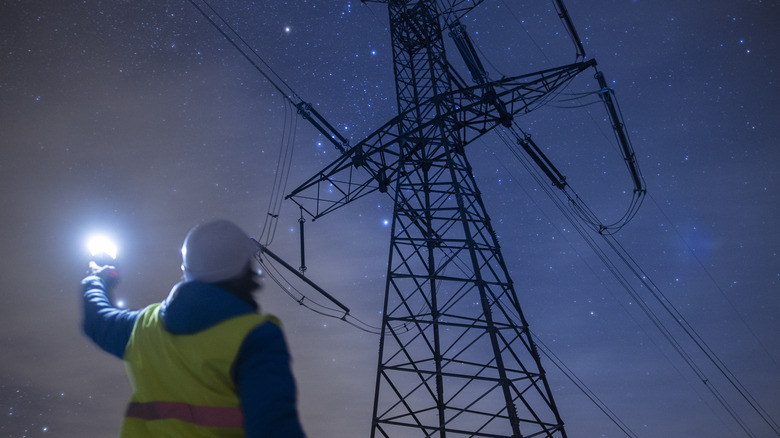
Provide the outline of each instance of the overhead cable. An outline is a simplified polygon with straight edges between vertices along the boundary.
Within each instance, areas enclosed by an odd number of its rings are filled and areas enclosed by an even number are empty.
[[[747,423],[715,386],[695,360],[669,330],[658,315],[647,304],[634,288],[628,279],[610,258],[590,236],[582,230],[575,217],[597,231],[608,227],[599,223],[594,214],[578,196],[565,193],[567,202],[562,202],[543,181],[538,169],[527,162],[527,158],[522,153],[512,152],[569,221],[608,269],[622,287],[629,293],[640,308],[683,360],[694,372],[701,381],[731,417],[748,436],[755,436]],[[728,369],[723,362],[700,337],[679,312],[635,261],[619,243],[613,233],[598,232],[602,238],[638,281],[646,288],[665,311],[669,313],[684,332],[715,366],[718,371],[731,384],[754,411],[780,436],[780,430],[768,413]],[[504,139],[504,144],[512,150],[517,150],[511,142]],[[573,216],[566,212],[574,212]]]

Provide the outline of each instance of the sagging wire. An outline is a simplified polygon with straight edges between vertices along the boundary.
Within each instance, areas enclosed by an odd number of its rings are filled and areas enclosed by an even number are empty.
[[[337,308],[323,304],[317,300],[313,299],[299,289],[278,269],[276,265],[266,258],[258,258],[258,262],[263,270],[264,274],[282,289],[287,295],[301,306],[318,314],[327,317],[340,320],[364,332],[379,335],[381,332],[381,328],[366,322],[355,316],[350,312],[345,312],[343,308]],[[396,333],[403,333],[411,330],[406,322],[393,328]]]
[[[589,225],[592,229],[600,234],[613,234],[619,231],[635,217],[644,199],[644,192],[635,191],[628,206],[620,218],[611,223],[606,224],[593,212],[549,161],[535,144],[530,135],[526,133],[515,123],[509,131],[515,141],[503,140],[504,143],[516,158],[521,159],[526,156],[531,156],[539,168],[545,172],[548,178],[552,180],[552,185],[558,188],[567,200],[567,208],[576,216]],[[517,146],[522,146],[524,150],[519,150]],[[545,188],[550,184],[542,184]]]
[[[622,217],[607,225],[595,215],[575,192],[563,182],[558,184],[553,178],[553,184],[567,194],[572,211],[600,234],[612,234],[617,232],[634,218],[642,204],[646,192],[644,179],[638,166],[629,136],[624,127],[622,112],[617,101],[613,96],[614,92],[607,84],[603,73],[596,70],[595,76],[599,85],[599,90],[594,92],[570,94],[575,97],[564,99],[559,98],[571,84],[567,84],[536,102],[534,107],[527,108],[527,113],[541,106],[553,106],[552,101],[571,101],[597,95],[603,103],[612,126],[615,138],[634,185],[633,195],[628,207]],[[522,145],[538,164],[544,162],[543,167],[549,176],[558,170],[547,160],[542,151],[535,147],[530,136],[521,129],[514,119],[512,131],[518,144]],[[567,31],[577,47],[577,59],[584,58],[585,54],[582,44],[562,0],[554,0],[555,9],[566,27]],[[580,108],[596,104],[594,101],[568,107]],[[465,33],[465,28],[461,25],[460,33]],[[508,10],[522,24],[505,3]],[[481,80],[488,80],[486,74]],[[592,115],[588,113],[592,120]]]
[[[595,77],[599,84],[600,89],[596,93],[576,94],[574,95],[584,97],[596,94],[604,104],[609,120],[612,126],[617,147],[622,156],[634,186],[631,200],[622,217],[606,225],[568,185],[558,186],[566,195],[568,199],[568,204],[573,212],[600,234],[613,234],[619,231],[633,219],[638,212],[643,202],[646,192],[644,179],[638,166],[632,144],[623,122],[623,115],[618,102],[613,96],[614,92],[607,84],[603,74],[596,69]],[[526,134],[515,121],[511,131],[519,145],[530,140],[530,135]],[[592,114],[588,114],[600,131],[602,127],[593,120]],[[539,149],[538,154],[544,155]],[[552,164],[548,165],[553,168]]]
[[[265,275],[269,278],[292,299],[302,306],[313,312],[323,316],[340,320],[345,322],[362,331],[374,334],[379,334],[379,328],[363,322],[357,318],[341,309],[325,305],[309,297],[288,281],[282,273],[277,269],[275,265],[265,260],[258,262],[262,268]]]
[[[548,185],[543,183],[543,178],[538,168],[531,165],[522,154],[516,153],[511,141],[503,136],[499,135],[503,142],[513,153],[527,171],[573,226],[606,267],[612,275],[634,300],[642,311],[728,414],[748,436],[755,436],[745,421],[706,375],[690,354],[664,324],[658,315],[640,295],[620,269],[600,246],[586,233],[581,225],[588,225],[597,231],[604,228],[592,215],[590,219],[584,219],[582,213],[593,215],[583,202],[581,211],[573,210],[557,197]],[[619,259],[650,294],[675,321],[685,333],[713,364],[718,371],[737,391],[754,411],[780,436],[780,429],[767,412],[741,383],[725,364],[704,341],[638,264],[618,242],[612,233],[597,232]],[[581,223],[574,219],[579,218]]]
[[[542,353],[596,406],[601,410],[603,414],[607,416],[613,424],[614,424],[629,437],[638,437],[638,435],[615,414],[568,366],[533,332],[529,331],[534,340],[534,342]]]
[[[553,197],[552,191],[550,191],[546,184],[543,184],[541,175],[538,176],[533,173],[534,168],[521,161],[525,168],[536,182],[549,197]],[[640,323],[618,298],[610,291],[610,293],[613,297],[616,300],[638,327],[642,327]],[[560,210],[570,223],[577,223],[568,213],[566,208],[562,205],[558,205],[559,210]],[[534,203],[543,216],[547,218],[548,223],[552,224],[552,220],[536,202],[536,201],[531,198],[533,203]],[[587,243],[589,241],[589,237],[581,227],[575,227],[576,230]],[[512,171],[506,167],[506,162],[499,160],[499,162],[514,180],[519,184],[518,179],[512,175]],[[653,338],[648,337],[649,341],[653,343],[660,352],[665,355],[663,351]],[[586,264],[595,277],[599,278],[599,274],[585,261]],[[667,359],[681,377],[682,373],[667,356]],[[511,143],[506,139],[502,138],[501,140],[505,142],[505,145],[509,148]],[[601,280],[601,284],[609,291],[609,289],[605,283]],[[579,254],[578,250],[572,246],[575,253]],[[693,390],[698,393],[697,389],[692,387]],[[710,408],[716,416],[715,411]],[[526,191],[527,196],[531,195]],[[555,198],[552,202],[556,203]],[[601,263],[605,263],[603,259]],[[596,250],[592,248],[595,252]]]
[[[597,256],[616,280],[629,294],[652,323],[683,360],[694,372],[699,380],[705,382],[709,381],[690,356],[665,327],[658,317],[630,284],[628,280],[612,262],[580,224],[565,205],[552,191],[548,185],[543,183],[543,178],[534,166],[527,162],[521,154],[515,155],[526,170],[558,208]],[[743,422],[738,419],[734,410],[714,387],[708,385],[707,387],[716,399],[747,433],[752,436],[752,432],[748,432]],[[511,140],[501,137],[506,146],[511,148]]]
[[[745,327],[767,356],[774,364],[776,368],[780,371],[780,365],[740,313],[737,309],[735,305],[715,279],[710,271],[696,254],[694,250],[681,234],[678,227],[670,217],[666,213],[651,194],[650,199],[663,216],[666,223],[669,223],[677,236],[684,244],[690,254],[705,273],[715,287],[720,293],[723,298],[729,305]]]
[[[639,264],[614,236],[606,236],[605,239],[610,247],[621,260],[652,294],[662,307],[692,341],[719,372],[748,404],[772,429],[780,437],[780,427],[749,391],[701,336],[661,289],[647,274]]]
[[[243,57],[287,100],[296,107],[296,103],[293,98],[302,101],[300,97],[284,80],[247,42],[206,0],[188,0],[214,28],[218,30],[227,41],[236,48]],[[288,90],[283,90],[279,83]]]
[[[364,332],[375,334],[381,334],[381,328],[367,323],[344,310],[325,305],[311,298],[294,285],[274,264],[268,262],[267,258],[257,258],[266,275],[275,283],[292,299],[300,305],[318,314],[343,321]],[[458,271],[465,275],[467,274],[466,262],[452,248],[448,248],[449,255],[446,260],[441,260],[437,273],[441,270],[444,265],[456,267]],[[389,328],[396,333],[404,333],[410,331],[409,323],[404,323]],[[516,308],[517,303],[513,303],[512,309],[513,317],[506,316],[511,320],[522,319]],[[415,315],[423,314],[430,305],[422,304]],[[446,307],[455,305],[458,301],[445,303],[441,311],[446,313]],[[441,289],[442,280],[440,278],[437,282],[437,290]],[[502,297],[493,295],[494,302]],[[459,299],[465,296],[461,294]]]
[[[560,98],[556,100],[559,102],[571,102],[580,101],[586,98],[598,96],[601,91],[594,91],[582,93],[570,92],[565,93],[566,95],[571,97],[565,98]],[[554,108],[565,109],[576,109],[583,108],[604,103],[599,99],[592,99],[594,100],[574,105],[567,105],[550,103],[549,106]]]
[[[278,221],[292,166],[292,160],[295,143],[295,137],[297,130],[297,118],[295,115],[295,109],[289,102],[285,101],[285,110],[284,127],[277,160],[267,213],[263,224],[261,230],[260,240],[262,240],[265,246],[269,246],[273,241],[278,225]]]

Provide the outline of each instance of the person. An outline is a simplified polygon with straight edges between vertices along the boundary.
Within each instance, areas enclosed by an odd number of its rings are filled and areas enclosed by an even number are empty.
[[[140,310],[118,309],[111,304],[110,293],[119,281],[116,268],[90,262],[88,274],[82,281],[84,312],[83,329],[87,336],[105,351],[125,361],[133,391],[121,428],[121,437],[221,437],[304,438],[297,411],[295,382],[291,370],[288,348],[278,319],[271,315],[260,314],[252,293],[260,288],[258,272],[252,269],[253,241],[237,226],[230,221],[218,220],[196,226],[187,234],[182,247],[183,280],[175,285],[166,299]]]

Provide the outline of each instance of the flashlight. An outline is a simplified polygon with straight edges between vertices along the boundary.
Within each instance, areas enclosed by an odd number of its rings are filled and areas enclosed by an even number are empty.
[[[117,254],[117,246],[108,237],[101,235],[90,238],[87,244],[89,250],[91,254],[91,261],[100,266],[114,265]]]

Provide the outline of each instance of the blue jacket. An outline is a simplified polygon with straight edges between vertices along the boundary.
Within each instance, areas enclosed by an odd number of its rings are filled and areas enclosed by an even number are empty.
[[[244,339],[234,364],[234,378],[245,415],[245,431],[248,438],[303,438],[304,434],[297,415],[295,384],[290,367],[290,357],[282,331],[276,324],[265,323],[256,328]],[[174,334],[192,334],[210,327],[232,317],[254,312],[254,308],[230,293],[211,284],[196,282],[183,282],[175,285],[162,305],[161,316],[167,330]],[[82,282],[84,293],[84,331],[99,347],[118,358],[122,359],[140,310],[116,309],[111,303],[103,280],[96,276],[88,276]]]

